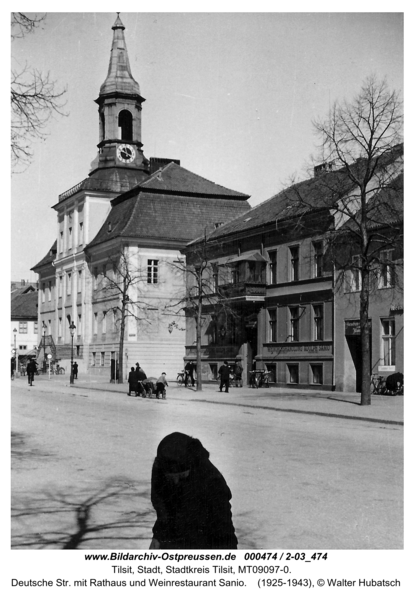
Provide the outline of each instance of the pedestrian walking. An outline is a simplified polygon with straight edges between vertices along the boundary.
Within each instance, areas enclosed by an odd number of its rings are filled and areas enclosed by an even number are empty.
[[[194,361],[190,361],[186,364],[185,369],[185,387],[188,387],[189,378],[191,382],[191,386],[194,386],[195,384],[194,376],[195,366],[193,362]]]
[[[161,395],[164,400],[166,397],[166,386],[168,386],[168,383],[166,379],[166,374],[167,373],[163,372],[156,382],[156,386],[155,390],[156,392],[156,398],[159,399]]]
[[[243,383],[242,378],[243,368],[240,361],[236,360],[238,361],[235,361],[234,373],[235,381],[235,387],[242,387]]]
[[[221,393],[224,385],[225,387],[225,392],[229,394],[230,372],[230,368],[228,364],[228,361],[224,361],[224,364],[220,367],[218,372],[220,377],[220,391]]]
[[[14,376],[16,368],[16,361],[15,357],[12,357],[11,360],[11,379],[14,380]]]
[[[26,370],[28,377],[28,383],[31,387],[32,386],[34,379],[34,375],[36,371],[37,370],[35,361],[32,359],[30,359],[27,365],[27,369]]]
[[[232,521],[231,503],[231,492],[223,476],[209,459],[209,453],[203,446],[199,440],[182,433],[175,432],[163,438],[158,447],[152,470],[151,493],[151,500],[158,517],[154,525],[151,549],[237,549],[237,539]]]
[[[78,378],[78,366],[77,362],[74,362],[73,365],[73,378],[76,379]]]

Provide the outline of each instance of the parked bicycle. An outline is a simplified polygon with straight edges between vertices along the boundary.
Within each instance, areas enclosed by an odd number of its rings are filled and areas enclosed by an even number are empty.
[[[249,383],[250,387],[255,388],[263,387],[264,386],[269,387],[269,375],[270,375],[269,371],[259,370],[254,371],[250,371],[250,376]]]
[[[387,393],[386,384],[386,380],[384,376],[373,373],[371,376],[371,394],[379,395],[383,395]]]

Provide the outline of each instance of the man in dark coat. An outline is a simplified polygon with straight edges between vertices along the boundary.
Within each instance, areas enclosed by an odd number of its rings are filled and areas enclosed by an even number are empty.
[[[77,362],[74,362],[73,365],[73,378],[76,379],[78,378],[78,366]]]
[[[225,392],[228,393],[229,392],[230,372],[230,368],[227,361],[224,361],[224,364],[220,367],[218,372],[220,376],[220,391],[221,393],[224,385],[225,387]]]
[[[27,369],[26,370],[28,377],[28,383],[31,387],[32,386],[34,378],[34,374],[36,371],[36,364],[34,360],[30,359],[27,365]]]
[[[131,370],[128,377],[129,389],[128,395],[131,396],[132,391],[133,392],[137,395],[137,375],[134,367],[131,367]]]
[[[136,363],[136,387],[137,395],[142,395],[142,397],[146,397],[146,393],[145,388],[142,382],[147,379],[147,377],[145,373],[142,368],[141,368],[139,363]]]
[[[215,466],[209,461],[209,453],[202,445],[200,441],[182,433],[176,432],[167,436],[160,442],[152,470],[151,499],[157,514],[157,519],[153,528],[153,538],[150,549],[237,549],[237,539],[232,521],[231,504],[231,493],[224,478]]]
[[[194,374],[195,366],[193,362],[194,361],[190,361],[186,364],[185,369],[185,387],[187,387],[190,378],[191,383],[191,387],[195,385]]]
[[[235,382],[235,386],[238,387],[242,387],[243,385],[242,378],[243,368],[240,361],[236,360],[234,370]]]

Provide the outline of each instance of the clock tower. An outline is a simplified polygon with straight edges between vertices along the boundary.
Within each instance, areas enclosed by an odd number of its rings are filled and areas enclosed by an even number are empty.
[[[136,176],[140,170],[142,179],[149,173],[149,162],[145,157],[142,150],[143,145],[141,141],[141,118],[142,104],[145,100],[140,94],[139,85],[132,76],[129,61],[124,32],[125,28],[118,14],[117,18],[112,28],[113,32],[113,38],[108,73],[106,78],[100,89],[99,98],[95,101],[98,105],[99,121],[99,134],[98,155],[92,163],[89,176],[101,170],[125,169],[134,171]]]

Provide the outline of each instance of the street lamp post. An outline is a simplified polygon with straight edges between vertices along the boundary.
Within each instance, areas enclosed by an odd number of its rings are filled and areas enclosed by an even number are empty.
[[[46,332],[47,327],[45,322],[43,320],[43,326],[42,324],[43,332],[43,342],[44,346],[43,350],[44,354],[43,367],[43,372],[46,373],[47,364],[46,359],[46,346],[45,342]]]
[[[74,384],[73,364],[73,346],[74,334],[76,327],[72,321],[69,328],[70,329],[71,339],[71,361],[70,380],[70,384]]]
[[[17,377],[18,367],[18,361],[16,345],[16,338],[17,330],[15,327],[13,331],[14,335],[14,356],[15,364],[14,368],[15,368],[16,377]]]

